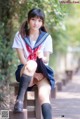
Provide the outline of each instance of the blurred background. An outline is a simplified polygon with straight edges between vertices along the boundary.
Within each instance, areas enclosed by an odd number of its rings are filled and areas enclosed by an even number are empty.
[[[17,57],[15,52],[13,51],[12,46],[13,41],[15,33],[19,30],[20,26],[25,19],[27,18],[27,14],[29,10],[35,7],[37,8],[41,8],[44,11],[46,20],[45,18],[46,23],[45,24],[48,31],[51,35],[53,39],[53,53],[51,56],[50,61],[50,65],[53,69],[55,74],[63,73],[67,71],[71,71],[75,73],[79,73],[80,67],[80,4],[78,3],[68,3],[64,2],[65,0],[62,2],[58,0],[0,0],[0,86],[4,86],[6,83],[6,85],[11,82],[14,81],[15,81],[14,75],[15,71],[16,68],[19,63],[19,61]]]

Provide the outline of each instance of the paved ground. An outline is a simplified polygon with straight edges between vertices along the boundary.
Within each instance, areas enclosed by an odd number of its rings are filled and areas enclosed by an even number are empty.
[[[72,81],[70,81],[65,85],[67,86],[64,86],[62,91],[58,92],[57,91],[57,95],[56,99],[52,100],[53,115],[53,119],[80,119],[80,75],[74,75]]]

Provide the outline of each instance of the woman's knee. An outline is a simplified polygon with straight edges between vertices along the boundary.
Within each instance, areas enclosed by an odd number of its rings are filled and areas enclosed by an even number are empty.
[[[37,67],[37,63],[35,61],[31,60],[30,59],[24,67],[23,67],[21,71],[21,75],[24,74],[28,75],[33,76],[35,72]]]
[[[40,92],[39,97],[40,104],[46,103],[50,103],[50,96],[51,95],[47,94],[42,93],[42,95]]]
[[[36,71],[37,65],[36,61],[32,60],[30,60],[26,63],[28,64],[26,65],[29,71],[30,69],[31,73],[32,71]]]

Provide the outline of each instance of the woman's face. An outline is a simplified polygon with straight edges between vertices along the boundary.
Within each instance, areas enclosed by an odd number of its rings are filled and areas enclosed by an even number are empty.
[[[30,29],[35,30],[39,30],[43,24],[42,18],[41,20],[39,17],[34,17],[29,20],[29,25]]]

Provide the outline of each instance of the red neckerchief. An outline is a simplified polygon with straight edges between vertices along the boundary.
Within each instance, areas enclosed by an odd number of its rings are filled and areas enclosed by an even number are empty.
[[[40,46],[39,46],[33,50],[34,49],[30,49],[32,48],[26,44],[26,47],[27,49],[30,54],[28,57],[28,60],[36,60],[37,58],[37,51],[42,47]]]
[[[25,37],[24,39],[26,46],[26,48],[30,55],[28,56],[28,60],[36,60],[37,58],[37,54],[36,56],[37,51],[41,48],[41,45],[46,39],[49,34],[47,32],[39,31],[41,32],[37,41],[34,48],[32,49],[30,45],[30,41],[29,41],[28,37]]]

